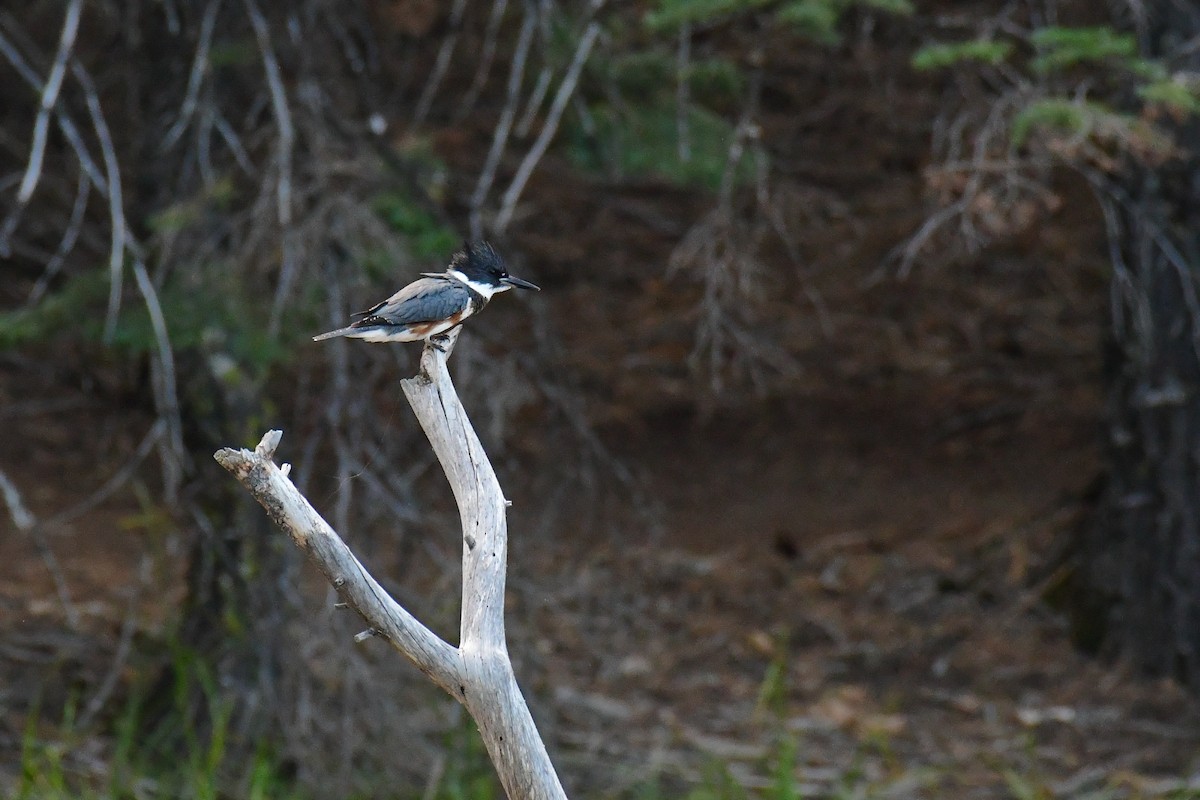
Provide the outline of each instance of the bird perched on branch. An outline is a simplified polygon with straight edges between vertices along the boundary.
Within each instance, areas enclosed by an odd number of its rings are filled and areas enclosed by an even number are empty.
[[[445,273],[422,273],[422,277],[401,289],[386,300],[365,311],[352,316],[363,316],[349,326],[312,337],[316,341],[345,336],[373,342],[408,342],[426,340],[437,346],[441,336],[484,308],[493,295],[514,287],[536,291],[541,289],[532,283],[509,275],[505,263],[488,242],[467,242],[453,254]]]

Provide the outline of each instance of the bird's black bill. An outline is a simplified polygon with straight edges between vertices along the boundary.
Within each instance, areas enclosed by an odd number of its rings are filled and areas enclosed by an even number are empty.
[[[525,289],[536,291],[540,291],[540,287],[532,283],[513,276],[505,276],[500,279],[502,282],[515,287]]]

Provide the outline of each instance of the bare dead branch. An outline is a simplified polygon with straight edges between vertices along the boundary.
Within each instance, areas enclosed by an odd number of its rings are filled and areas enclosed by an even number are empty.
[[[438,637],[396,602],[374,579],[333,530],[300,493],[289,478],[271,459],[282,435],[280,431],[269,431],[254,451],[225,448],[215,454],[216,460],[236,477],[265,508],[272,521],[290,535],[296,544],[325,575],[342,598],[398,650],[443,689],[461,700],[462,682],[455,649]]]
[[[66,71],[67,62],[77,34],[82,7],[82,0],[72,0],[67,8],[55,58],[42,89],[39,107],[35,122],[28,164],[17,194],[17,202],[22,206],[29,201],[39,181],[45,152],[50,114],[56,104]]]
[[[271,460],[281,435],[277,430],[265,435],[255,451],[222,449],[214,457],[238,478],[324,574],[346,602],[363,616],[369,626],[355,641],[381,635],[467,709],[476,723],[508,796],[541,800],[565,800],[565,795],[515,679],[505,640],[504,609],[507,558],[506,506],[501,487],[452,384],[446,362],[459,333],[456,328],[444,350],[426,346],[418,375],[400,383],[448,478],[461,514],[463,545],[462,611],[459,648],[452,647],[426,628],[382,589],[287,477],[287,465],[279,469]]]
[[[428,79],[413,113],[413,118],[410,128],[415,128],[423,124],[447,70],[461,30],[462,22],[467,4],[466,0],[456,0],[451,12],[449,25],[450,31],[443,41]]]
[[[59,104],[54,107],[55,118],[61,131],[79,160],[82,167],[94,185],[102,192],[107,192],[107,182],[89,151],[70,115]],[[7,59],[21,77],[40,96],[44,95],[45,83],[34,69],[27,63],[14,43],[0,30],[0,55]],[[16,224],[17,218],[11,217],[0,230],[0,256],[7,257],[12,254],[8,238]],[[0,19],[8,25],[15,25],[15,21],[6,13]]]
[[[75,199],[71,212],[58,247],[52,257],[47,261],[42,273],[31,289],[26,302],[27,306],[34,306],[40,301],[49,287],[50,283],[57,275],[65,261],[66,256],[72,251],[82,230],[84,218],[91,187],[88,177],[84,171],[80,169]]]
[[[173,353],[166,322],[157,293],[140,258],[135,260],[133,268],[136,284],[145,304],[156,340],[157,368],[153,371],[157,410],[161,419],[165,420],[168,435],[162,453],[164,484],[164,494],[168,502],[174,502],[182,479],[182,470],[186,452],[183,440]]]
[[[255,0],[244,0],[260,52],[269,89],[273,113],[275,118],[279,137],[277,155],[279,174],[276,187],[277,215],[280,225],[286,229],[292,221],[291,179],[293,151],[295,132],[280,68],[271,43],[269,27]]]
[[[87,72],[79,62],[73,62],[72,72],[84,93],[90,118],[100,146],[104,163],[111,222],[110,265],[110,292],[104,330],[105,342],[111,342],[114,333],[120,304],[123,281],[123,266],[126,247],[127,232],[122,194],[119,164],[111,134],[104,116],[95,86]]]
[[[472,238],[480,238],[482,234],[482,208],[493,183],[500,159],[506,146],[517,107],[527,58],[533,38],[537,16],[536,8],[528,5],[512,59],[505,103],[495,128],[490,148],[470,201],[470,226]]]
[[[540,71],[527,101],[525,110],[515,128],[516,135],[523,138],[528,135],[549,89],[553,75],[552,70],[546,65]]]
[[[32,529],[36,523],[36,518],[26,507],[19,491],[15,484],[8,478],[7,474],[0,470],[0,492],[8,508],[11,520],[18,530],[25,531]]]
[[[893,249],[884,263],[896,258],[900,259],[896,277],[903,280],[908,277],[916,260],[920,255],[928,241],[946,224],[963,215],[967,207],[967,199],[959,199],[930,215],[913,235]],[[877,277],[882,277],[881,272]]]
[[[134,453],[123,466],[111,474],[103,484],[82,501],[56,514],[42,523],[43,527],[52,528],[79,517],[96,507],[110,497],[132,478],[140,464],[148,456],[159,439],[166,432],[167,426],[164,420],[160,419],[153,424],[136,448]]]
[[[760,46],[751,53],[750,60],[758,66],[752,71],[746,97],[732,138],[727,153],[718,194],[718,203],[727,215],[732,216],[732,197],[737,175],[737,170],[741,162],[747,141],[761,139],[761,130],[757,121],[763,81],[763,63],[765,56]]]
[[[111,225],[110,258],[110,290],[104,337],[110,340],[114,332],[122,292],[123,268],[126,251],[131,248],[138,253],[140,249],[127,232],[122,194],[119,163],[114,143],[102,109],[97,90],[85,68],[78,62],[70,62],[71,71],[83,92],[91,123],[103,156],[105,174],[100,176],[78,132],[65,113],[58,109],[59,125],[75,150],[83,171],[96,186],[107,194]],[[146,300],[156,335],[159,359],[162,366],[157,394],[159,408],[170,428],[170,452],[164,451],[164,465],[174,464],[176,469],[166,471],[168,492],[172,494],[181,481],[180,467],[184,452],[176,395],[173,359],[164,319],[154,290],[138,257],[139,287]],[[72,248],[82,226],[87,194],[82,176],[71,218],[57,252],[48,262],[42,277],[33,289],[36,294],[43,292],[65,254]],[[40,80],[5,39],[0,48],[28,82],[38,88]],[[44,106],[48,108],[46,98],[53,80],[61,83],[62,77],[53,71],[41,88]],[[59,54],[65,67],[69,60],[69,50],[60,46]]]
[[[223,114],[214,109],[212,115],[212,126],[219,134],[229,148],[236,162],[245,174],[253,177],[257,172],[239,136]]]
[[[505,193],[494,226],[498,232],[503,232],[512,218],[516,204],[526,184],[556,133],[563,112],[574,93],[580,74],[595,41],[601,30],[600,24],[594,20],[588,24],[578,44],[571,63],[559,86],[540,133],[519,166],[509,187]]]
[[[507,0],[496,0],[492,4],[491,10],[485,31],[484,42],[476,72],[468,89],[464,94],[457,113],[460,120],[473,108],[486,81],[494,59],[499,29],[508,5]]]
[[[46,537],[36,518],[24,504],[18,488],[4,472],[0,469],[0,493],[3,497],[13,523],[18,530],[30,536],[54,585],[68,624],[73,629],[79,629],[79,614],[72,601],[65,574]]]
[[[418,376],[402,381],[402,387],[450,482],[462,519],[463,549],[463,600],[459,651],[466,676],[478,690],[468,693],[462,701],[476,722],[509,797],[566,798],[514,676],[507,651],[504,627],[504,592],[507,561],[507,529],[505,510],[508,505],[486,454],[455,391],[445,364],[454,339],[444,352],[426,346]]]
[[[280,273],[268,326],[269,333],[273,336],[278,332],[284,306],[294,280],[296,267],[296,253],[295,238],[292,234],[292,177],[295,131],[280,68],[271,43],[269,27],[255,0],[244,0],[260,52],[265,72],[278,133],[277,155],[276,202],[277,217],[283,232]]]
[[[178,119],[165,134],[161,146],[162,151],[170,150],[183,134],[195,113],[203,79],[208,70],[208,56],[215,27],[217,16],[221,6],[221,0],[212,0],[206,7],[202,18],[196,50],[192,63],[187,86]]]
[[[971,109],[964,109],[934,125],[933,149],[944,154],[941,162],[927,171],[927,182],[939,195],[936,207],[913,234],[890,251],[881,264],[866,280],[867,285],[878,283],[895,267],[894,274],[900,280],[906,280],[937,234],[950,230],[955,241],[970,254],[976,252],[989,241],[1022,225],[1017,214],[1035,204],[1049,204],[1054,196],[1047,179],[1051,161],[1043,154],[1018,155],[1012,147],[1010,133],[1013,116],[1039,98],[1045,89],[1031,86],[1021,76],[1012,76],[1009,84],[989,107],[982,119]]]
[[[129,594],[116,649],[107,671],[79,716],[77,722],[81,729],[87,729],[104,707],[120,684],[120,680],[125,670],[131,652],[134,635],[138,628],[138,602],[144,590],[150,585],[152,572],[152,559],[148,554],[144,554],[140,561],[136,580]]]

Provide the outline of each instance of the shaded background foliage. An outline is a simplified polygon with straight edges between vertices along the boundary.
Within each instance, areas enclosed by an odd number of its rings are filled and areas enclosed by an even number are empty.
[[[1185,211],[1194,200],[1195,26],[1178,4],[954,3],[722,0],[631,4],[310,0],[288,5],[229,0],[111,3],[36,2],[0,12],[0,239],[4,396],[23,430],[2,465],[13,531],[31,540],[56,590],[64,638],[48,646],[65,675],[7,703],[31,728],[9,730],[8,751],[21,752],[25,790],[48,793],[45,775],[131,797],[143,772],[164,791],[255,793],[283,787],[343,795],[395,784],[476,797],[494,792],[472,731],[387,653],[345,646],[352,629],[253,506],[210,465],[213,448],[252,441],[269,425],[287,428],[298,483],[418,615],[453,629],[455,556],[428,535],[456,524],[436,467],[394,386],[416,363],[410,350],[307,341],[419,271],[437,269],[462,236],[489,236],[543,295],[493,305],[455,352],[456,380],[512,496],[533,498],[517,518],[557,572],[608,576],[612,599],[649,638],[676,617],[618,586],[622,574],[684,587],[698,597],[700,568],[669,561],[657,573],[611,555],[554,552],[556,539],[661,545],[672,533],[662,508],[680,484],[726,491],[729,472],[681,469],[655,479],[653,452],[734,429],[736,438],[795,425],[797,403],[818,396],[903,399],[931,384],[955,399],[933,433],[948,440],[1016,418],[1054,422],[1067,385],[1101,386],[1095,316],[1110,272],[1116,322],[1189,295],[1196,260]],[[1106,529],[1140,484],[1151,462],[1178,437],[1121,418],[1147,381],[1119,364],[1159,364],[1118,332],[1162,330],[1164,352],[1178,353],[1195,327],[1191,308],[1114,329],[1113,428],[1146,431],[1142,460],[1122,461],[1073,547],[1043,546],[1034,585],[1074,607],[1078,637],[1158,673],[1196,681],[1190,561],[1172,558],[1194,535],[1189,526],[1161,528],[1163,548],[1144,562],[1142,529],[1160,519],[1153,503]],[[54,551],[106,527],[127,530],[128,610],[119,620],[87,620]],[[514,652],[541,676],[555,646],[537,633],[563,624],[536,597],[553,595],[599,637],[617,636],[591,598],[541,577],[516,595]],[[30,481],[51,473],[69,489],[35,515],[25,510],[24,448],[76,452],[34,463]],[[553,743],[578,733],[562,686],[533,686],[533,704]],[[1180,602],[1138,607],[1139,587],[1157,574],[1123,575],[1124,565],[1177,563]],[[785,703],[790,646],[764,637],[769,664],[754,713]],[[628,764],[598,744],[565,765],[579,784],[617,791],[599,752]],[[60,719],[57,736],[92,741],[100,754],[57,763],[37,720]],[[763,760],[778,796],[792,796],[797,754],[783,746]],[[754,782],[694,769],[688,782],[725,797]],[[768,536],[783,553],[810,549],[790,517]],[[1187,348],[1173,373],[1187,395],[1195,365]],[[1147,208],[1167,235],[1140,239]],[[1195,489],[1186,451],[1173,482]],[[595,673],[642,675],[636,659]],[[12,641],[32,641],[17,615]]]

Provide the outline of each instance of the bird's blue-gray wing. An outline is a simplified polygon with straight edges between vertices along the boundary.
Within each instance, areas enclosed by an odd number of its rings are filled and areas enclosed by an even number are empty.
[[[365,312],[364,318],[355,323],[355,328],[376,325],[402,325],[438,321],[449,318],[469,305],[471,299],[469,289],[457,281],[425,276],[401,289],[391,297]]]

